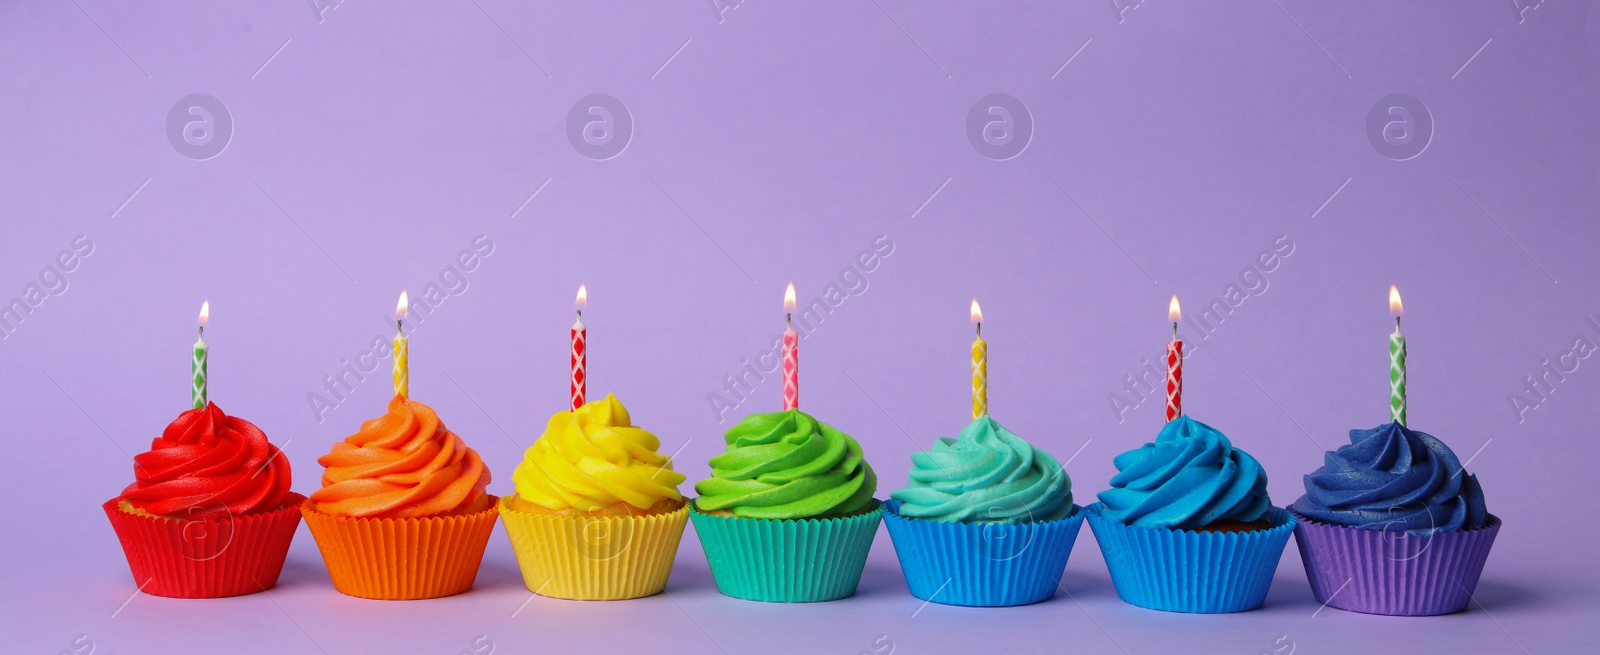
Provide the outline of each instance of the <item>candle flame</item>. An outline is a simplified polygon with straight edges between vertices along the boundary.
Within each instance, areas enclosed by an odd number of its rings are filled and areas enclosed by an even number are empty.
[[[1391,315],[1398,317],[1403,314],[1403,308],[1401,298],[1396,286],[1391,285],[1389,293],[1389,305]]]
[[[792,282],[789,282],[786,288],[783,301],[784,310],[787,312],[792,312],[796,305],[796,295],[794,286]]]
[[[981,323],[983,320],[983,316],[981,308],[977,300],[973,299],[970,306],[970,315],[972,323]]]
[[[408,294],[404,289],[399,297],[399,298],[396,308],[395,316],[397,320],[402,320],[407,316],[409,308],[409,303]]]
[[[1177,295],[1172,295],[1169,305],[1169,321],[1175,323],[1179,322],[1181,319],[1181,310]]]
[[[577,292],[575,303],[575,306],[580,309],[585,307],[587,302],[587,292],[586,285],[581,284]]]
[[[198,316],[198,325],[201,327],[207,326],[209,319],[209,301],[207,300],[203,302],[203,303]]]

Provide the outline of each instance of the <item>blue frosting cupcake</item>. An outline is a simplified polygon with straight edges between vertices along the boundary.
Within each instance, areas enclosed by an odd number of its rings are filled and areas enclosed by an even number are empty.
[[[1463,609],[1470,600],[1500,526],[1500,520],[1487,512],[1483,492],[1476,477],[1466,473],[1453,451],[1437,438],[1393,422],[1370,430],[1350,430],[1350,444],[1325,454],[1323,467],[1304,477],[1306,493],[1289,508],[1301,518],[1296,529],[1296,538],[1314,595],[1322,602],[1341,609],[1374,614],[1416,616],[1452,613]]]
[[[1054,595],[1084,515],[1072,502],[1071,481],[1055,458],[1033,446],[986,416],[969,424],[956,439],[940,437],[930,450],[913,454],[908,486],[892,493],[884,518],[913,596],[944,604],[971,606],[1007,606],[1040,602]]]
[[[1198,613],[1236,612],[1261,606],[1295,521],[1288,512],[1272,506],[1266,490],[1267,476],[1257,461],[1245,451],[1234,447],[1224,434],[1184,415],[1166,424],[1155,441],[1115,457],[1118,474],[1111,480],[1111,488],[1098,494],[1100,502],[1088,507],[1089,520],[1100,544],[1119,596],[1131,604],[1158,610]]]

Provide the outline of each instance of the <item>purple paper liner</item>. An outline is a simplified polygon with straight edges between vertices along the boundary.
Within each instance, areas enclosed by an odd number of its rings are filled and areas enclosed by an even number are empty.
[[[1476,529],[1439,532],[1421,537],[1409,533],[1346,527],[1319,522],[1297,514],[1296,541],[1316,600],[1334,608],[1363,613],[1396,616],[1427,616],[1453,613],[1464,609],[1470,601],[1501,523],[1499,518],[1490,514],[1485,526]]]
[[[1050,521],[1012,523],[967,523],[935,521],[902,516],[898,511],[901,501],[892,499],[885,504],[884,519],[911,594],[917,598],[946,605],[989,607],[1025,605],[1049,600],[1056,591],[1085,515],[1083,509],[1075,505],[1070,516]]]
[[[1156,610],[1191,613],[1225,613],[1252,610],[1262,605],[1297,519],[1284,509],[1273,507],[1267,515],[1274,527],[1244,532],[1207,532],[1131,526],[1103,517],[1100,502],[1086,508],[1089,523],[1098,540],[1118,596],[1130,604]]]

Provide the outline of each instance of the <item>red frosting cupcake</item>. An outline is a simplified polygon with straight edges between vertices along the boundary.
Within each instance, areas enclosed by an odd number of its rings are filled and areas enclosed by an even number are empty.
[[[289,491],[291,474],[289,462],[258,427],[240,418],[227,416],[214,403],[184,412],[152,442],[151,450],[134,457],[136,481],[103,506],[122,544],[136,583],[146,594],[190,598],[234,596],[263,590],[274,586],[300,518],[297,508],[304,498]]]

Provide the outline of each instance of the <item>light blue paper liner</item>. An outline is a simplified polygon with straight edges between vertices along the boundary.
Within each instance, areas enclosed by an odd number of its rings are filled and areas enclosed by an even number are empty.
[[[869,511],[847,517],[820,519],[752,519],[701,513],[691,501],[690,517],[705,553],[715,584],[724,595],[740,599],[771,602],[814,602],[835,600],[853,595],[859,583],[868,554],[883,514],[881,502],[874,500]]]
[[[1256,609],[1263,604],[1282,553],[1297,522],[1285,509],[1273,507],[1268,515],[1272,528],[1246,532],[1203,532],[1131,526],[1101,516],[1102,503],[1096,503],[1086,508],[1089,523],[1098,541],[1119,596],[1127,603],[1151,609],[1190,613],[1227,613]]]
[[[1050,599],[1055,592],[1086,513],[1077,505],[1068,517],[1051,521],[1011,523],[968,523],[933,521],[899,515],[900,500],[889,500],[883,518],[913,597],[946,605],[985,607],[1026,605]]]

